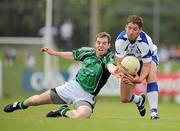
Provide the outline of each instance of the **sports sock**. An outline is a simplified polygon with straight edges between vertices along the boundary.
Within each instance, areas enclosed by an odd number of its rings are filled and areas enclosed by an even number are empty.
[[[156,112],[157,114],[158,102],[158,87],[157,82],[152,82],[154,83],[148,83],[147,88],[147,96],[149,104],[151,111],[152,112]]]
[[[157,109],[153,108],[151,110],[151,116],[156,116],[157,114]]]
[[[18,102],[17,107],[17,108],[21,109],[25,109],[29,106],[26,106],[22,103],[24,103],[24,101],[20,102]]]
[[[66,112],[70,110],[69,108],[61,108],[63,109],[59,109],[58,111],[61,116],[67,117]]]
[[[141,97],[135,94],[132,94],[130,100],[130,102],[133,102],[137,104],[138,105],[142,104],[141,103]]]

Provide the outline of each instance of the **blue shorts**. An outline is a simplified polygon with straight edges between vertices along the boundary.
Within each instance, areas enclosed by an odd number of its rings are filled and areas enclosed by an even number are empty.
[[[155,65],[159,65],[159,59],[158,55],[153,55],[152,57],[152,61],[153,61],[157,64]]]
[[[156,64],[157,67],[159,64],[159,58],[157,54],[152,56],[152,62],[153,60]],[[144,62],[140,61],[140,68],[137,74],[140,75],[140,74],[142,67],[143,63]]]

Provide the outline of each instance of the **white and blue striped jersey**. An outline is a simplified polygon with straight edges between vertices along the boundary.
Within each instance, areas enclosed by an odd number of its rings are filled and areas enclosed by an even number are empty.
[[[128,55],[132,55],[138,58],[138,59],[144,63],[146,63],[150,62],[153,58],[154,55],[157,55],[157,46],[153,44],[152,40],[146,33],[142,31],[139,35],[136,40],[132,41],[128,40],[128,39],[127,35],[125,31],[122,31],[118,36],[115,42],[115,54],[116,56],[121,58]]]

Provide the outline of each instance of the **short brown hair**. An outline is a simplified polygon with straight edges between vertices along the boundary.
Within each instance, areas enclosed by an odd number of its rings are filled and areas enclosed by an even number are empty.
[[[98,37],[103,38],[103,37],[107,37],[108,38],[108,42],[110,45],[111,41],[111,37],[109,33],[105,32],[101,32],[97,34],[96,37],[96,41]]]
[[[143,20],[140,16],[134,15],[130,15],[127,19],[127,20],[126,24],[130,23],[137,24],[139,27],[140,29],[143,25]]]

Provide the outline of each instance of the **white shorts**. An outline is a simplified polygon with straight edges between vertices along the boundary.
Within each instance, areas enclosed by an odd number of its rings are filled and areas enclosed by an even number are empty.
[[[74,104],[80,101],[85,101],[89,103],[93,106],[94,106],[95,102],[95,96],[83,90],[82,88],[76,80],[71,80],[62,85],[55,88],[56,91],[60,98],[64,100],[67,104]]]

